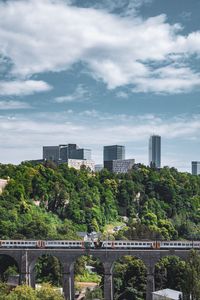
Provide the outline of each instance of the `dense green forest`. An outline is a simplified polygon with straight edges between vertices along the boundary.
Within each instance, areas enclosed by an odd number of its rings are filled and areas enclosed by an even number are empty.
[[[104,170],[98,173],[91,173],[85,169],[79,170],[71,169],[65,164],[57,166],[50,162],[44,164],[32,165],[28,163],[23,163],[17,166],[13,165],[0,165],[0,178],[10,178],[9,183],[0,197],[0,238],[56,238],[77,238],[76,231],[103,231],[106,224],[121,220],[123,216],[129,217],[125,227],[112,238],[146,238],[150,237],[168,239],[186,238],[195,239],[200,238],[200,177],[178,172],[176,169],[165,167],[159,170],[139,165],[135,165],[134,169],[127,174],[116,175]]]
[[[57,166],[51,162],[36,165],[26,162],[19,165],[0,165],[0,178],[8,179],[8,184],[0,196],[0,239],[14,238],[27,239],[78,239],[77,231],[102,231],[102,238],[121,239],[151,238],[156,239],[200,239],[200,176],[193,176],[187,173],[180,173],[176,169],[165,167],[161,169],[150,168],[142,165],[136,165],[128,174],[112,174],[106,170],[96,173],[92,173],[84,168],[79,171],[70,168],[65,164]],[[115,299],[132,299],[139,300],[144,299],[146,282],[146,269],[141,261],[130,257],[124,257],[121,261],[115,263],[114,272]],[[156,289],[167,287],[177,289],[183,289],[186,267],[185,263],[176,257],[165,257],[156,267]],[[54,257],[42,257],[36,266],[37,282],[50,282],[55,285],[59,285],[61,281],[61,275],[59,263]],[[92,261],[91,257],[82,257],[75,268],[75,273],[77,281],[89,278],[98,281],[101,287],[103,283],[103,270],[98,261]],[[17,269],[12,263],[0,256],[0,272],[1,280],[6,280],[9,274],[17,273]],[[116,224],[117,221],[123,223],[122,230],[107,232],[108,224]],[[87,273],[85,269],[86,264],[93,265],[100,275],[94,276]],[[102,295],[101,289],[97,290],[92,293],[88,292],[86,299]]]

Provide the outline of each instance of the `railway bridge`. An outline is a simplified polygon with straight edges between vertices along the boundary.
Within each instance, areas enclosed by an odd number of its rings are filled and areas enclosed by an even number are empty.
[[[147,270],[146,300],[152,300],[152,293],[155,289],[154,278],[154,272],[156,263],[165,256],[177,256],[185,261],[189,253],[189,250],[157,250],[144,249],[142,250],[110,249],[12,249],[6,249],[0,248],[0,255],[6,255],[12,257],[18,264],[20,275],[20,284],[26,284],[35,287],[35,266],[37,259],[43,255],[49,255],[57,257],[61,264],[62,272],[62,282],[64,295],[66,300],[74,300],[74,262],[81,256],[86,255],[90,255],[100,260],[104,268],[104,300],[113,300],[113,268],[115,261],[127,255],[141,259],[146,266]]]

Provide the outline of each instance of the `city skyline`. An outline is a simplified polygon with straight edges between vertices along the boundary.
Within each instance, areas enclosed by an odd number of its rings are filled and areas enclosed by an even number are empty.
[[[104,145],[126,145],[126,157],[148,165],[148,137],[154,134],[162,136],[162,165],[174,166],[181,171],[191,171],[191,161],[199,161],[200,135],[200,116],[199,112],[200,86],[200,29],[199,20],[200,2],[196,0],[187,1],[161,0],[104,0],[100,2],[95,0],[46,0],[42,1],[36,0],[9,0],[0,2],[0,117],[1,143],[0,150],[2,163],[19,163],[25,160],[37,159],[43,145],[59,145],[61,141],[68,141],[93,149],[93,159],[100,164],[103,159],[102,149]]]

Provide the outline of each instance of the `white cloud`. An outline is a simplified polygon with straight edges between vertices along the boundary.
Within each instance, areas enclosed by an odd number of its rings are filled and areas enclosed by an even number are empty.
[[[9,100],[7,101],[0,101],[0,110],[13,110],[24,109],[31,108],[31,105],[25,102],[19,101]]]
[[[189,154],[186,149],[182,147],[182,143],[190,144],[192,150],[194,142],[197,147],[197,142],[200,138],[200,115],[195,115],[188,120],[187,116],[181,116],[177,118],[166,119],[160,116],[152,115],[114,115],[114,116],[96,111],[85,111],[81,112],[76,115],[74,111],[62,112],[64,113],[39,114],[26,118],[16,114],[12,117],[0,116],[1,148],[1,162],[20,162],[21,160],[41,158],[43,145],[55,145],[63,143],[76,143],[83,147],[91,148],[93,151],[93,156],[98,163],[102,160],[102,146],[117,143],[127,145],[128,157],[135,157],[138,162],[147,163],[147,156],[148,138],[153,133],[160,134],[166,146],[171,143],[174,148],[171,152],[163,146],[163,163],[173,165],[180,168],[180,160],[184,161],[188,155],[188,163],[192,158],[192,151]],[[176,157],[179,150],[181,154]]]
[[[24,81],[15,80],[11,81],[0,81],[0,95],[9,95],[22,96],[29,95],[33,94],[37,92],[43,92],[48,91],[52,89],[52,87],[45,82],[43,81],[28,80]]]
[[[123,91],[120,91],[116,93],[116,96],[119,98],[124,98],[125,99],[129,97],[128,93],[127,93]]]
[[[78,62],[82,62],[89,70],[94,78],[104,81],[110,89],[126,85],[132,85],[135,92],[168,92],[172,93],[189,91],[199,85],[200,74],[189,68],[190,56],[197,54],[196,59],[200,53],[200,32],[192,32],[187,36],[181,35],[181,26],[177,24],[172,25],[167,22],[165,15],[149,18],[145,20],[136,16],[132,18],[109,13],[105,10],[100,10],[92,8],[83,8],[72,6],[61,0],[26,0],[10,1],[0,3],[0,54],[9,58],[13,62],[12,74],[24,77],[43,72],[67,70]],[[158,69],[160,64],[167,65],[176,73],[175,77],[162,68]],[[133,1],[132,7],[139,5],[141,1]],[[192,74],[182,79],[182,70],[187,75]],[[64,99],[68,101],[69,97]]]
[[[97,2],[93,0],[84,0],[83,4],[82,2],[81,5],[81,6],[89,8],[90,7],[92,7],[96,9],[101,9],[106,10],[109,12],[115,12],[116,10],[122,15],[135,15],[137,11],[138,8],[147,3],[149,3],[153,1],[154,0],[105,0],[97,1]],[[71,2],[69,3],[76,5],[80,3],[76,0],[71,0]]]
[[[79,84],[73,93],[65,96],[56,97],[55,100],[55,102],[59,103],[72,102],[84,102],[86,99],[87,101],[90,96],[89,91],[81,84]]]
[[[135,80],[135,87],[132,91],[139,92],[152,92],[160,94],[164,93],[165,94],[176,94],[180,93],[189,92],[195,88],[200,88],[200,77],[199,73],[196,73],[185,67],[179,67],[177,68],[173,66],[166,66],[168,67],[163,67],[156,70],[152,74],[152,78],[139,78]]]

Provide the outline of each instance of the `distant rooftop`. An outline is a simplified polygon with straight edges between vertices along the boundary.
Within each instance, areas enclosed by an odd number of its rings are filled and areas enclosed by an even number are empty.
[[[168,289],[165,289],[153,292],[152,294],[154,295],[163,296],[161,297],[166,297],[168,299],[175,300],[179,300],[180,294],[182,297],[182,292],[170,289],[166,288]]]

